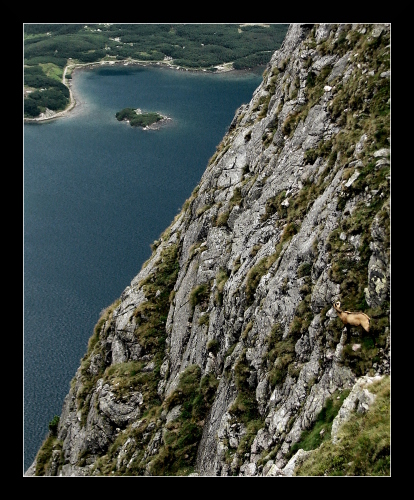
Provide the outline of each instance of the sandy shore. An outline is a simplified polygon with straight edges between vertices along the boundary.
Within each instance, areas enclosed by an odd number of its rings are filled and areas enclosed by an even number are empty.
[[[232,63],[226,63],[222,65],[215,66],[216,70],[215,72],[209,71],[205,69],[189,69],[175,65],[169,61],[164,61],[152,62],[127,59],[128,60],[116,61],[112,61],[110,60],[91,63],[79,64],[69,64],[65,66],[62,79],[62,83],[68,87],[70,95],[70,102],[67,108],[64,110],[57,112],[47,109],[45,113],[41,113],[38,117],[32,118],[24,118],[24,122],[40,122],[52,120],[67,115],[76,105],[76,100],[74,96],[70,85],[66,84],[66,73],[69,68],[73,72],[78,69],[89,69],[97,67],[117,65],[127,66],[131,65],[148,66],[155,66],[173,69],[175,70],[193,72],[208,72],[212,74],[234,71]]]

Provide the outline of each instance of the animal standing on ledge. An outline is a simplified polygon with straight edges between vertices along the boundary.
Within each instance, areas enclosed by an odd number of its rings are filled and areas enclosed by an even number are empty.
[[[348,329],[349,325],[356,326],[362,326],[366,332],[369,332],[370,318],[369,316],[362,312],[358,312],[342,311],[340,308],[340,301],[338,301],[333,304],[334,309],[336,310],[337,314],[343,323]]]

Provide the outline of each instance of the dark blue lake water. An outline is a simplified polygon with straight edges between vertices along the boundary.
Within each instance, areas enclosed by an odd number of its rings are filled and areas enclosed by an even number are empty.
[[[87,344],[102,310],[118,298],[151,254],[150,245],[165,230],[199,181],[216,146],[220,143],[240,105],[249,102],[262,77],[262,69],[251,73],[232,72],[218,75],[194,73],[151,67],[134,67],[117,66],[74,72],[73,88],[78,104],[67,116],[46,123],[24,124],[24,467],[24,471],[30,466],[48,431],[48,424],[54,415],[60,415],[64,398],[69,391],[69,385],[87,349]],[[157,111],[173,119],[158,131],[146,131],[116,120],[115,113],[125,107],[140,108],[144,111]]]

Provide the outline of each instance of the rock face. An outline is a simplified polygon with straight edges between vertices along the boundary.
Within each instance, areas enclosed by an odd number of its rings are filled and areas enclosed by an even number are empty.
[[[351,397],[369,412],[369,401],[359,380],[389,374],[390,221],[389,64],[390,25],[291,25],[281,49],[275,52],[250,103],[240,107],[197,186],[179,214],[153,247],[153,254],[120,297],[100,318],[64,403],[57,431],[49,435],[26,475],[212,475],[267,476],[292,475],[304,452],[291,456],[292,445],[300,442],[302,431],[311,428],[323,406],[333,394],[356,387]],[[359,327],[344,328],[331,305],[339,299],[344,309],[365,311],[372,318],[369,334]],[[335,434],[342,420],[352,418],[350,398],[332,428]]]

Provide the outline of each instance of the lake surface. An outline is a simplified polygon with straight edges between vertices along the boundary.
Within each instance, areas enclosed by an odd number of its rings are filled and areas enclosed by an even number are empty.
[[[74,71],[72,87],[78,104],[67,116],[48,122],[24,124],[24,466],[24,472],[31,465],[48,431],[48,425],[55,414],[60,416],[63,402],[102,310],[119,297],[151,254],[150,245],[166,229],[200,180],[210,158],[225,134],[239,105],[250,102],[253,93],[262,80],[263,68],[254,72],[234,72],[219,74],[194,73],[154,67],[116,66]],[[159,130],[144,130],[116,120],[115,113],[125,107],[139,108],[143,111],[156,111],[173,118]]]

